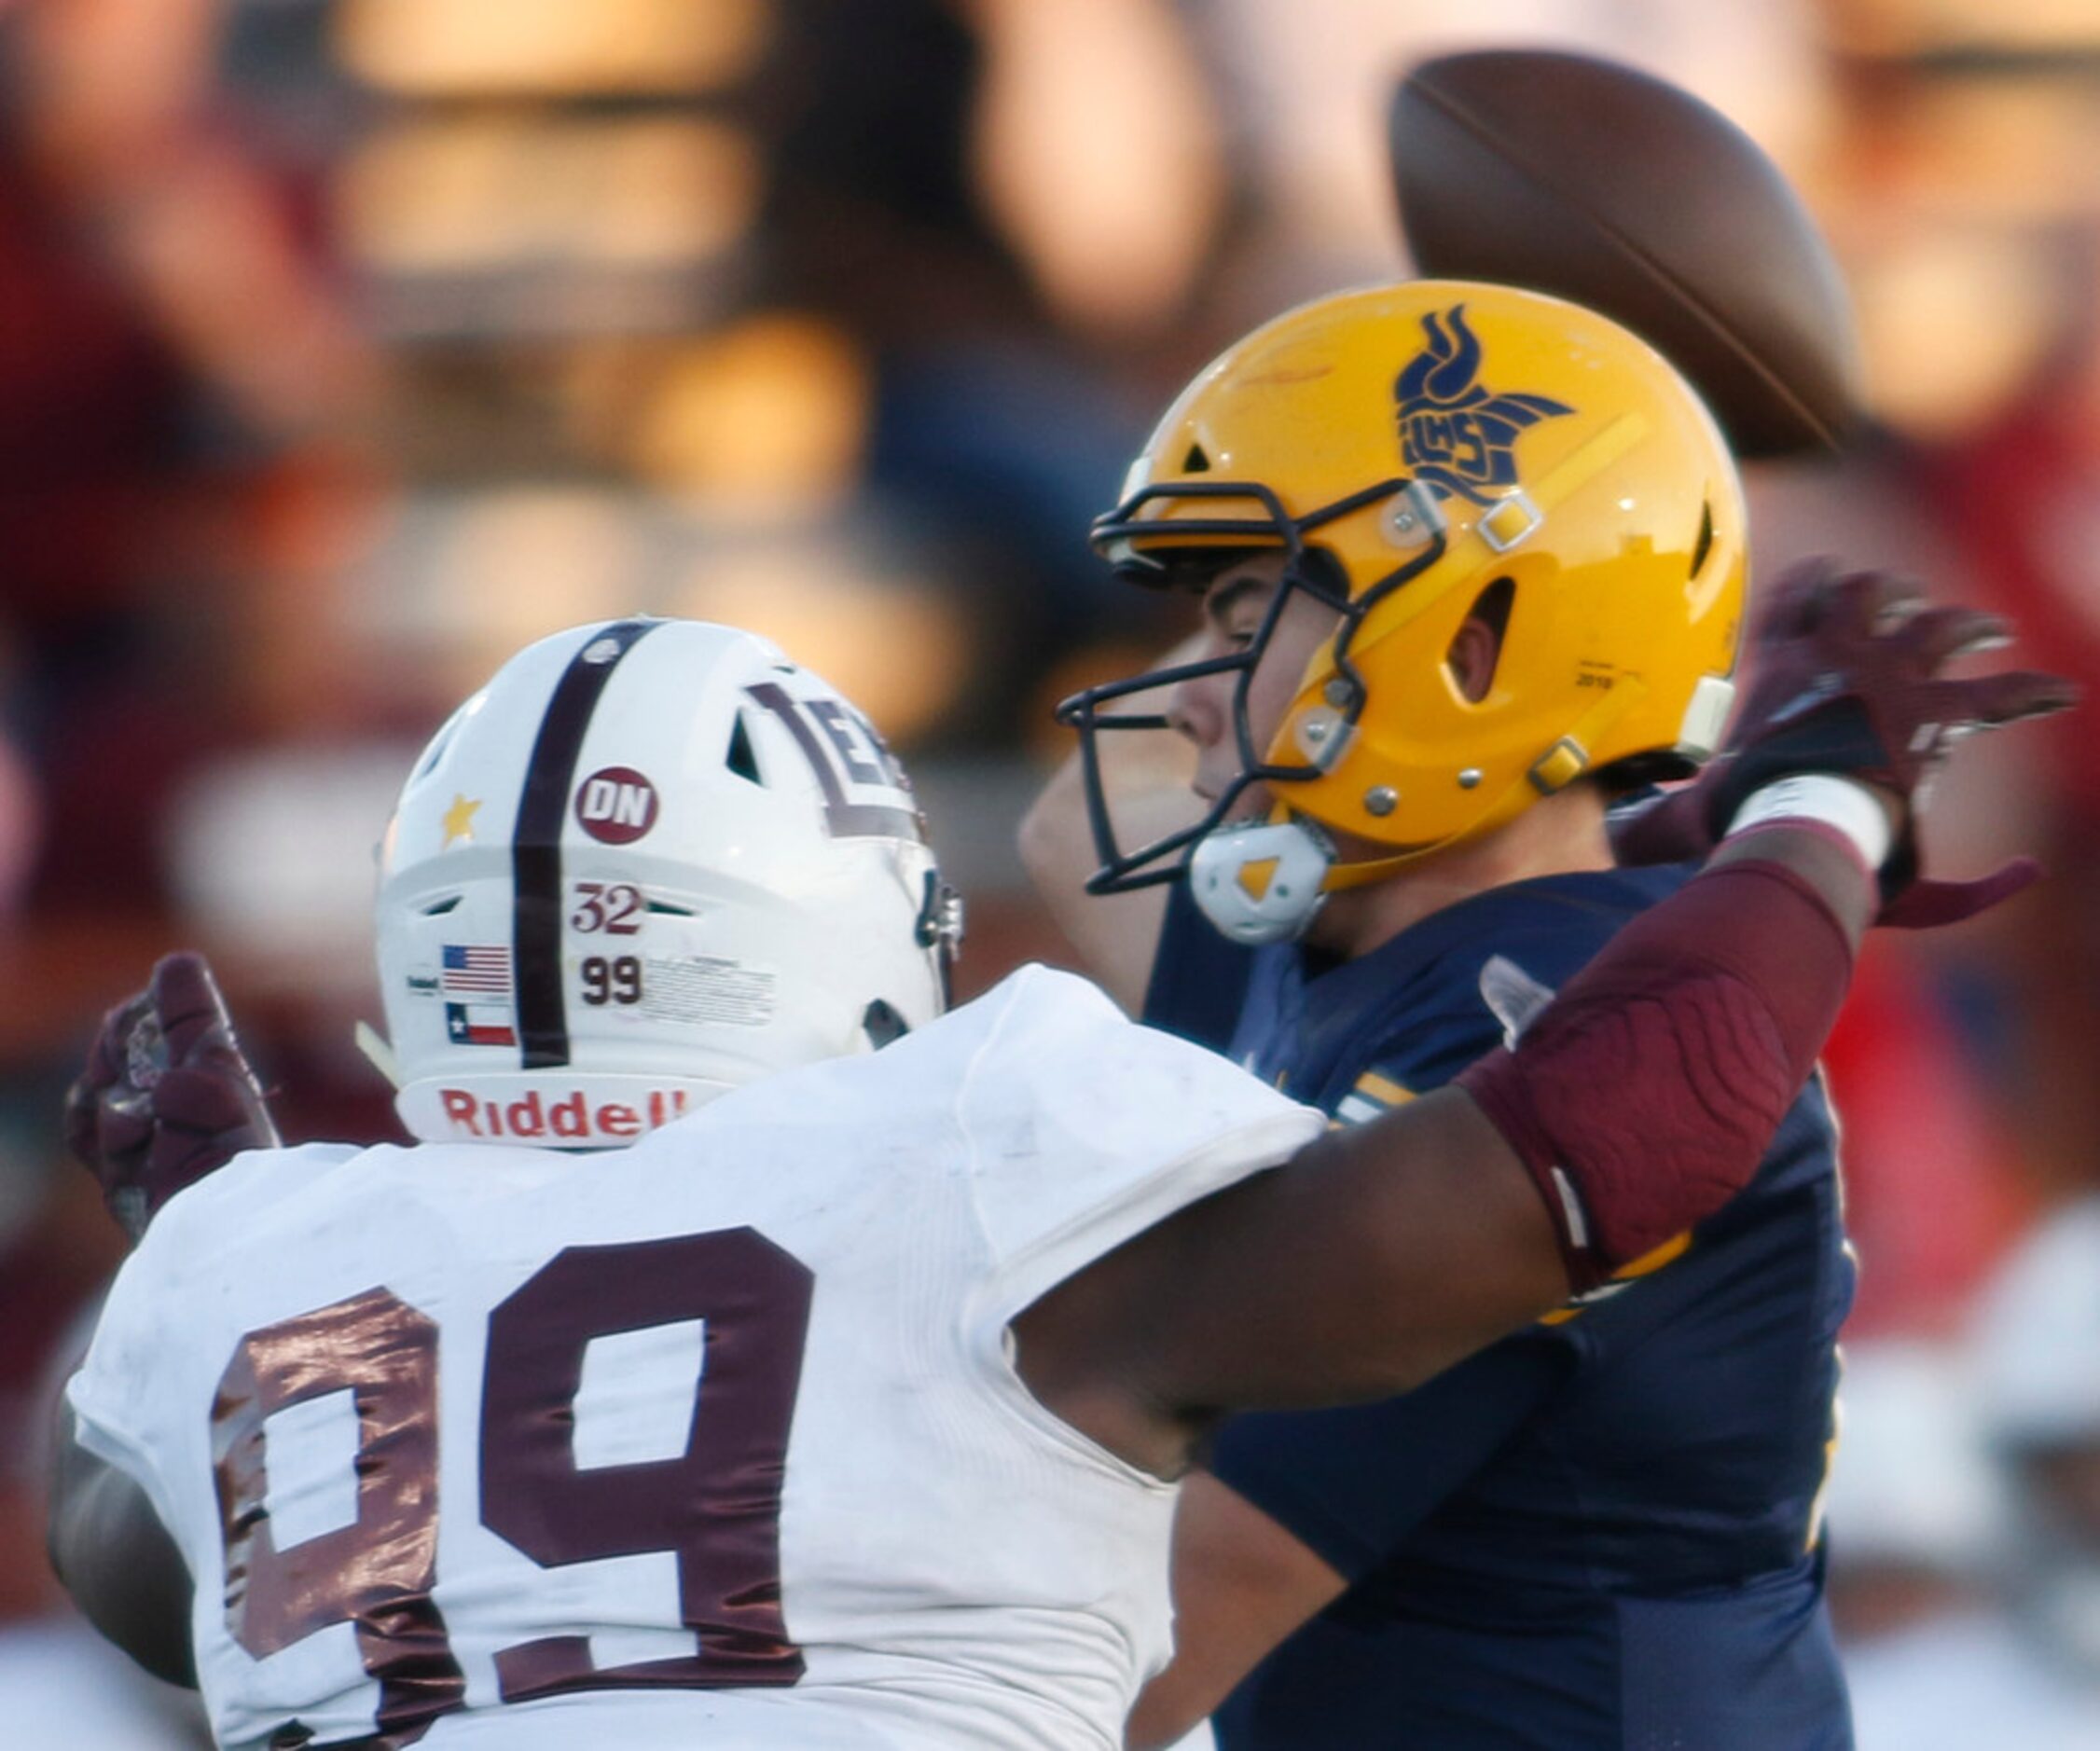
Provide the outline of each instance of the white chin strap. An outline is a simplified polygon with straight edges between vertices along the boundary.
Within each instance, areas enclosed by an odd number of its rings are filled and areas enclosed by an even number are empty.
[[[1279,822],[1250,820],[1222,826],[1199,840],[1189,862],[1188,877],[1196,904],[1219,932],[1235,942],[1253,947],[1292,941],[1302,935],[1325,901],[1324,885],[1335,854],[1324,835],[1311,822],[1292,818]]]

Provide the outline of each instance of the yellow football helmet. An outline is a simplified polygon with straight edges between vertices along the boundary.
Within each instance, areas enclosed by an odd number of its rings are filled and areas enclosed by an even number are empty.
[[[1585,773],[1679,776],[1712,753],[1732,702],[1746,575],[1745,513],[1735,466],[1710,416],[1684,379],[1639,338],[1605,318],[1563,301],[1488,283],[1420,282],[1338,294],[1300,307],[1259,328],[1207,367],[1172,405],[1130,470],[1122,503],[1094,525],[1094,545],[1124,573],[1154,584],[1206,577],[1203,549],[1284,548],[1285,576],[1250,650],[1089,690],[1060,705],[1059,718],[1081,729],[1101,867],[1089,886],[1105,892],[1172,878],[1193,864],[1202,890],[1223,884],[1222,928],[1246,941],[1278,940],[1302,930],[1320,892],[1355,884],[1499,827]],[[1164,718],[1103,710],[1133,693],[1234,668],[1242,771],[1200,823],[1132,853],[1118,845],[1092,738],[1100,729],[1161,726]],[[1247,682],[1292,591],[1307,591],[1337,611],[1335,635],[1315,654],[1279,728],[1258,748],[1246,718]],[[1448,660],[1462,625],[1477,612],[1501,628],[1499,657],[1483,697],[1467,697]],[[1308,895],[1305,848],[1251,826],[1223,827],[1240,793],[1259,780],[1278,801],[1270,823],[1310,838],[1321,864]],[[1390,849],[1345,863],[1322,828]],[[1298,870],[1284,904],[1265,890],[1276,867]]]

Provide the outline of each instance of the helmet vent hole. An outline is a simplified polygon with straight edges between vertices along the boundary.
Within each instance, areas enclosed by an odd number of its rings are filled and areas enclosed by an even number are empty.
[[[422,908],[421,916],[427,917],[443,916],[455,910],[461,903],[461,897],[455,894],[436,901]]]
[[[1691,561],[1689,577],[1696,578],[1712,549],[1714,539],[1714,527],[1711,503],[1708,500],[1703,504],[1701,521]]]
[[[437,768],[456,738],[462,713],[456,713],[441,728],[429,744],[412,774],[412,781],[419,781],[427,778]]]
[[[880,1050],[909,1031],[908,1025],[896,1008],[883,999],[877,999],[868,1003],[863,1013],[863,1027],[874,1050]]]
[[[652,897],[645,902],[645,912],[654,915],[690,917],[696,915],[693,908],[674,903]]]
[[[1182,472],[1191,474],[1210,472],[1211,464],[1206,452],[1200,444],[1192,444],[1185,456],[1182,464]]]
[[[763,786],[764,780],[759,769],[743,714],[739,712],[736,717],[725,762],[732,773],[753,784]]]

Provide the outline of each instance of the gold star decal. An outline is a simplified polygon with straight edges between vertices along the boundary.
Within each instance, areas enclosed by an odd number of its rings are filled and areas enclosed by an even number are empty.
[[[441,849],[449,848],[455,840],[463,839],[472,842],[474,816],[483,805],[480,800],[469,800],[462,793],[455,793],[454,801],[442,817],[444,838]]]

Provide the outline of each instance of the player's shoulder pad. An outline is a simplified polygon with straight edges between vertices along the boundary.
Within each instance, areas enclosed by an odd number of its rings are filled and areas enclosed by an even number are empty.
[[[243,1151],[209,1175],[180,1191],[159,1211],[134,1251],[133,1258],[194,1263],[215,1256],[286,1202],[312,1190],[321,1177],[366,1152],[361,1145],[309,1143]]]
[[[1509,956],[1495,953],[1484,963],[1479,977],[1480,998],[1501,1027],[1503,1047],[1513,1051],[1533,1021],[1553,1001],[1554,988],[1533,974]]]
[[[1209,1050],[1128,1020],[1096,986],[1071,974],[1031,965],[1016,972],[982,1000],[984,1037],[957,1099],[980,1216],[994,1250],[1006,1258],[1056,1238],[1149,1212],[1148,1220],[1288,1157],[1324,1129],[1324,1116],[1288,1098]]]

